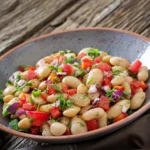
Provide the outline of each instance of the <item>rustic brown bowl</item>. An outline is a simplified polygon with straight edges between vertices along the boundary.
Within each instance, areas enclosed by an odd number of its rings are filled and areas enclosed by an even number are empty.
[[[136,59],[140,59],[143,63],[145,65],[150,69],[150,39],[147,38],[132,32],[124,31],[116,29],[100,28],[87,28],[85,29],[80,29],[62,32],[49,34],[33,39],[18,46],[14,48],[0,57],[0,89],[4,88],[5,83],[10,75],[14,72],[19,65],[24,64],[29,64],[34,65],[39,59],[56,51],[64,49],[69,49],[73,50],[77,52],[83,48],[88,47],[96,47],[104,51],[108,52],[112,55],[121,56],[127,59],[131,62]],[[119,129],[133,121],[143,114],[146,111],[150,108],[150,78],[147,82],[148,86],[146,93],[147,95],[146,100],[142,107],[133,114],[123,120],[103,128],[99,129],[89,132],[76,135],[51,137],[33,135],[19,132],[13,130],[8,127],[9,118],[3,118],[2,114],[0,113],[0,128],[2,130],[15,135],[18,136],[35,140],[43,142],[58,143],[70,143],[74,142],[83,141],[105,135]],[[2,101],[0,104],[0,112],[2,111]]]

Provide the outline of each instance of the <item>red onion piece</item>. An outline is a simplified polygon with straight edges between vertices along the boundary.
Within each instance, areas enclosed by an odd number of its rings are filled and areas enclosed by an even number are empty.
[[[8,111],[12,114],[14,114],[16,111],[19,105],[20,104],[16,102],[12,104],[8,109]]]
[[[16,115],[18,116],[22,116],[20,115],[25,114],[25,110],[24,109],[20,109],[16,111]]]
[[[118,100],[123,94],[123,92],[119,90],[115,90],[112,95],[112,97],[114,100]]]

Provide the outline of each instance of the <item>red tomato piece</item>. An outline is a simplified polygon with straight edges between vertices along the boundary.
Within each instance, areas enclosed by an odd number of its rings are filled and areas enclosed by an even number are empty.
[[[99,128],[99,125],[98,120],[94,119],[92,120],[90,120],[86,122],[88,130],[89,131],[95,130]]]
[[[51,86],[49,86],[47,90],[47,94],[52,95],[50,94],[55,94],[56,93],[56,89]]]
[[[62,89],[63,93],[67,93],[68,89],[68,86],[67,85],[63,85]]]
[[[43,123],[44,122],[48,121],[50,116],[50,114],[44,112],[34,111],[30,111],[27,113],[29,118],[33,118],[32,125],[33,126],[41,126]]]
[[[109,72],[111,69],[110,65],[106,63],[104,63],[100,65],[99,68],[101,71]]]
[[[62,64],[62,68],[63,72],[65,72],[69,75],[71,75],[72,74],[74,70],[73,70],[72,66],[71,66],[67,64]]]
[[[40,127],[31,127],[30,129],[30,133],[35,135],[39,135],[40,133]]]
[[[87,68],[92,66],[92,60],[91,60],[87,58],[85,58],[84,60],[83,58],[81,65],[82,69],[87,69]]]
[[[122,113],[122,114],[115,118],[113,120],[114,123],[119,121],[127,117],[129,115],[126,113]]]
[[[58,107],[53,107],[52,109],[51,107],[50,114],[51,112],[51,117],[55,119],[61,117],[62,115],[62,113]]]
[[[41,95],[40,95],[43,100],[47,101],[47,94],[42,92]]]
[[[102,84],[102,85],[106,85],[107,86],[112,87],[112,85],[109,79],[107,77],[103,79]]]
[[[35,110],[36,110],[35,106],[32,104],[28,102],[26,104],[25,102],[22,106],[23,109],[26,110],[30,111]]]
[[[82,58],[87,55],[84,53],[82,53],[78,55],[77,58]]]
[[[71,89],[67,90],[67,92],[70,96],[75,94],[76,92],[77,94],[77,89]]]
[[[98,63],[102,62],[100,61],[102,60],[98,57],[96,57],[93,62],[93,64]]]
[[[140,85],[140,81],[132,81],[131,86],[136,89],[140,88],[141,84]]]
[[[137,73],[142,65],[142,62],[140,60],[136,60],[129,68],[129,70],[133,72],[133,73]]]
[[[67,127],[65,134],[66,135],[72,135],[71,130],[68,128]]]
[[[27,70],[34,71],[36,70],[36,68],[32,66],[29,66],[27,69]]]
[[[102,108],[107,111],[108,109],[109,111],[110,105],[110,101],[108,97],[102,95],[100,98],[100,100],[98,104],[98,107]]]
[[[17,70],[23,72],[25,71],[25,68],[23,66],[19,66]]]
[[[141,84],[140,87],[144,90],[148,89],[147,88],[147,86],[145,82],[143,81],[141,81],[140,84]]]
[[[37,75],[33,70],[29,70],[27,75],[27,79],[30,80],[34,79],[38,76]]]

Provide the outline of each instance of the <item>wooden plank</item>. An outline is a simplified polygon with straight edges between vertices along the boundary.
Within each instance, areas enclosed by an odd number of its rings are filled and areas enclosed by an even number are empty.
[[[0,31],[1,32],[0,37],[0,52],[1,52],[10,48],[16,45],[26,39],[39,29],[48,22],[50,21],[66,7],[70,4],[76,1],[74,0],[54,0],[48,1],[50,0],[45,0],[39,1],[41,0],[37,0],[31,1],[33,0],[29,0],[23,1],[25,0],[20,0],[20,2],[19,4],[14,11],[11,12],[12,15],[5,15],[2,20],[5,20],[1,23],[3,23],[3,26],[5,22],[5,25]],[[6,19],[8,23],[8,21],[11,20],[7,25],[5,21]]]

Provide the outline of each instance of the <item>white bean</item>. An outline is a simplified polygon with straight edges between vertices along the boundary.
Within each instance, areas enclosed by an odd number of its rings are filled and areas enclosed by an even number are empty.
[[[55,136],[60,136],[64,134],[67,128],[64,124],[57,122],[55,122],[51,124],[50,128],[50,132]]]
[[[51,108],[55,107],[54,106],[53,104],[44,104],[46,105],[41,105],[39,109],[39,111],[44,112],[45,112],[49,113]]]
[[[141,66],[138,72],[137,77],[139,81],[146,81],[148,78],[148,68],[145,66]]]
[[[134,109],[133,110],[137,109],[141,107],[145,100],[146,95],[145,92],[139,92],[137,93],[133,96],[131,100],[131,104],[130,109]]]
[[[88,88],[82,83],[80,83],[77,88],[77,93],[80,94],[87,94]]]
[[[32,88],[33,89],[38,87],[40,83],[41,82],[37,79],[32,79],[34,80],[30,80],[31,86],[30,84],[30,88]]]
[[[80,107],[85,107],[89,105],[90,104],[90,100],[89,97],[83,94],[75,94],[71,96],[69,96],[70,101],[71,99],[72,101],[75,105],[76,105]]]
[[[125,93],[126,92],[131,93],[131,87],[129,83],[128,82],[124,82],[122,85],[124,88]]]
[[[103,116],[98,119],[99,124],[99,128],[101,128],[107,126],[107,114],[106,111],[103,115]]]
[[[107,53],[103,51],[99,51],[100,53],[100,58],[102,58],[108,55]]]
[[[79,113],[81,115],[87,111],[92,107],[92,105],[88,105],[90,106],[82,107]]]
[[[94,92],[96,93],[88,93],[88,98],[89,96],[90,100],[94,100],[94,99],[99,97],[100,95],[100,93],[98,92]]]
[[[29,86],[25,86],[22,91],[22,92],[27,93],[29,92],[30,88]]]
[[[118,102],[112,106],[110,108],[107,112],[108,117],[109,119],[113,119],[119,116],[120,114],[121,116],[123,106],[126,107],[127,111],[129,109],[130,105],[130,100],[122,100]]]
[[[35,97],[32,95],[31,94],[32,99],[35,104],[41,105],[46,103],[46,101],[39,96],[40,97]]]
[[[70,118],[64,116],[62,117],[61,118],[60,123],[61,123],[67,126],[70,124]]]
[[[115,76],[111,81],[111,83],[113,86],[117,85],[121,85],[124,81],[125,83],[126,78],[123,76]]]
[[[3,100],[5,104],[6,103],[7,103],[15,97],[12,95],[6,95]]]
[[[42,81],[39,85],[38,89],[42,91],[44,91],[45,90],[47,86],[46,81]]]
[[[67,108],[67,109],[63,111],[63,115],[67,117],[72,117],[76,116],[79,112],[81,108],[77,106],[72,106],[71,108]]]
[[[31,128],[31,123],[29,119],[27,118],[23,118],[25,119],[20,120],[18,124],[18,127],[22,129],[27,129]]]
[[[126,68],[128,68],[130,65],[129,61],[123,58],[119,57],[113,57],[110,59],[110,63],[114,66],[120,66]]]
[[[12,95],[14,90],[17,88],[14,86],[8,86],[4,89],[3,94],[4,96],[8,95]]]
[[[50,133],[50,128],[48,124],[43,124],[42,127],[42,136],[52,136],[51,131]]]
[[[86,83],[86,86],[89,87],[94,84],[97,84],[99,86],[101,81],[103,80],[103,72],[101,70],[97,69],[92,69],[89,73]]]
[[[85,112],[82,116],[83,120],[88,121],[88,120],[97,119],[103,116],[104,112],[105,111],[101,108],[93,108],[95,109],[91,109]]]
[[[43,58],[45,62],[46,63],[50,64],[52,62],[54,58],[51,56],[47,56]]]
[[[132,77],[128,76],[126,78],[126,82],[130,84],[132,83],[133,79]]]
[[[41,79],[43,79],[49,76],[51,72],[51,69],[46,65],[42,66],[37,69],[37,76]]]
[[[54,94],[47,96],[47,101],[51,103],[55,102],[57,98],[58,97],[62,94],[57,93],[55,94]],[[69,98],[68,97],[68,95],[67,94],[63,94],[65,99]]]
[[[78,78],[71,76],[67,76],[63,78],[62,83],[63,83],[69,87],[73,88],[77,88],[78,86],[81,82]]]
[[[139,88],[135,90],[135,93],[142,92],[143,92],[143,89],[141,88]]]
[[[87,132],[87,127],[85,121],[80,118],[76,116],[72,118],[71,123],[71,132],[74,136],[74,134],[78,134]]]
[[[23,114],[19,116],[20,121],[21,120],[28,117],[27,116],[26,114]]]
[[[20,73],[20,78],[24,80],[27,80],[27,77],[28,71],[25,71]]]
[[[113,57],[111,55],[107,55],[103,57],[102,60],[102,61],[106,63],[110,63],[110,59]]]
[[[86,84],[87,80],[89,74],[87,72],[86,76],[85,74],[82,80],[83,83]]]

